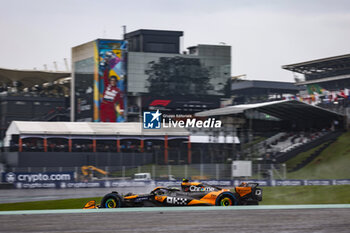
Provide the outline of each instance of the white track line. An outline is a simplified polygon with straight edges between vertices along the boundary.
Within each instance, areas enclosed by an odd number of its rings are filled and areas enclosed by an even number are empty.
[[[21,215],[44,214],[66,214],[87,213],[126,212],[157,212],[180,211],[199,211],[218,210],[225,211],[232,210],[230,211],[239,210],[264,210],[297,209],[319,209],[342,208],[350,208],[350,204],[318,204],[316,205],[271,205],[249,206],[236,206],[222,207],[218,206],[188,207],[154,207],[132,208],[126,208],[104,209],[86,209],[88,210],[80,209],[73,209],[51,210],[36,210],[14,211],[0,211],[0,215]]]

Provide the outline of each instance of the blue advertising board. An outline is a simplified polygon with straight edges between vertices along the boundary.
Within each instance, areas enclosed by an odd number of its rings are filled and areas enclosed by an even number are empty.
[[[75,180],[74,172],[39,173],[23,173],[9,172],[7,173],[2,173],[2,182],[13,184],[15,188],[22,189],[49,188],[58,188],[62,189],[71,188],[110,188],[133,187],[146,187],[151,186],[178,187],[181,185],[181,181],[166,181],[162,180],[148,181],[120,180],[103,180],[83,182]],[[315,185],[350,185],[350,179],[326,180],[327,179],[313,180],[259,180],[252,179],[248,180],[196,180],[196,182],[202,182],[211,185],[222,187],[232,187],[237,186],[242,182],[253,183],[257,183],[261,186],[292,186]]]
[[[56,172],[34,173],[11,172],[7,173],[2,173],[2,182],[7,183],[13,184],[15,188],[57,188],[57,183],[62,182],[75,182],[74,172]]]

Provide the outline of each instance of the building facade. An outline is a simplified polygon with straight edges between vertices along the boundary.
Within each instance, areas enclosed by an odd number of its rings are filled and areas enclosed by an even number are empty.
[[[72,74],[71,103],[71,121],[97,122],[106,121],[106,119],[111,122],[122,122],[126,120],[124,113],[124,109],[127,105],[126,90],[126,74],[125,70],[126,64],[126,60],[127,42],[123,40],[116,40],[98,39],[72,48],[72,63],[73,70]]]
[[[106,121],[140,121],[142,110],[150,110],[156,108],[171,112],[176,111],[184,111],[188,113],[192,113],[218,107],[220,106],[220,99],[224,94],[224,89],[230,79],[231,69],[231,47],[223,45],[199,45],[191,47],[185,52],[180,53],[180,37],[184,35],[181,31],[146,30],[142,29],[124,35],[124,40],[110,40],[100,39],[72,48],[72,55],[73,68],[72,81],[72,103],[71,118],[75,121],[92,121],[99,122],[105,120],[101,116],[104,111],[103,106],[106,83],[102,79],[110,79],[113,75],[117,77],[117,84],[118,90],[124,99],[122,104],[118,101],[114,104],[116,116]]]

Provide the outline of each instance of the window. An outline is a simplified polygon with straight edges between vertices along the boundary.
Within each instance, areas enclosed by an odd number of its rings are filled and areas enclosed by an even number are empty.
[[[172,53],[176,53],[179,51],[176,51],[176,44],[172,43],[148,43],[147,42],[145,51],[148,52],[161,52]]]

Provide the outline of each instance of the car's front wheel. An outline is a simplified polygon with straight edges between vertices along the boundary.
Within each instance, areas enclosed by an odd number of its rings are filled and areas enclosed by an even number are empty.
[[[120,196],[116,193],[110,193],[106,195],[105,195],[102,200],[101,203],[101,208],[120,208],[122,205],[122,197]]]

